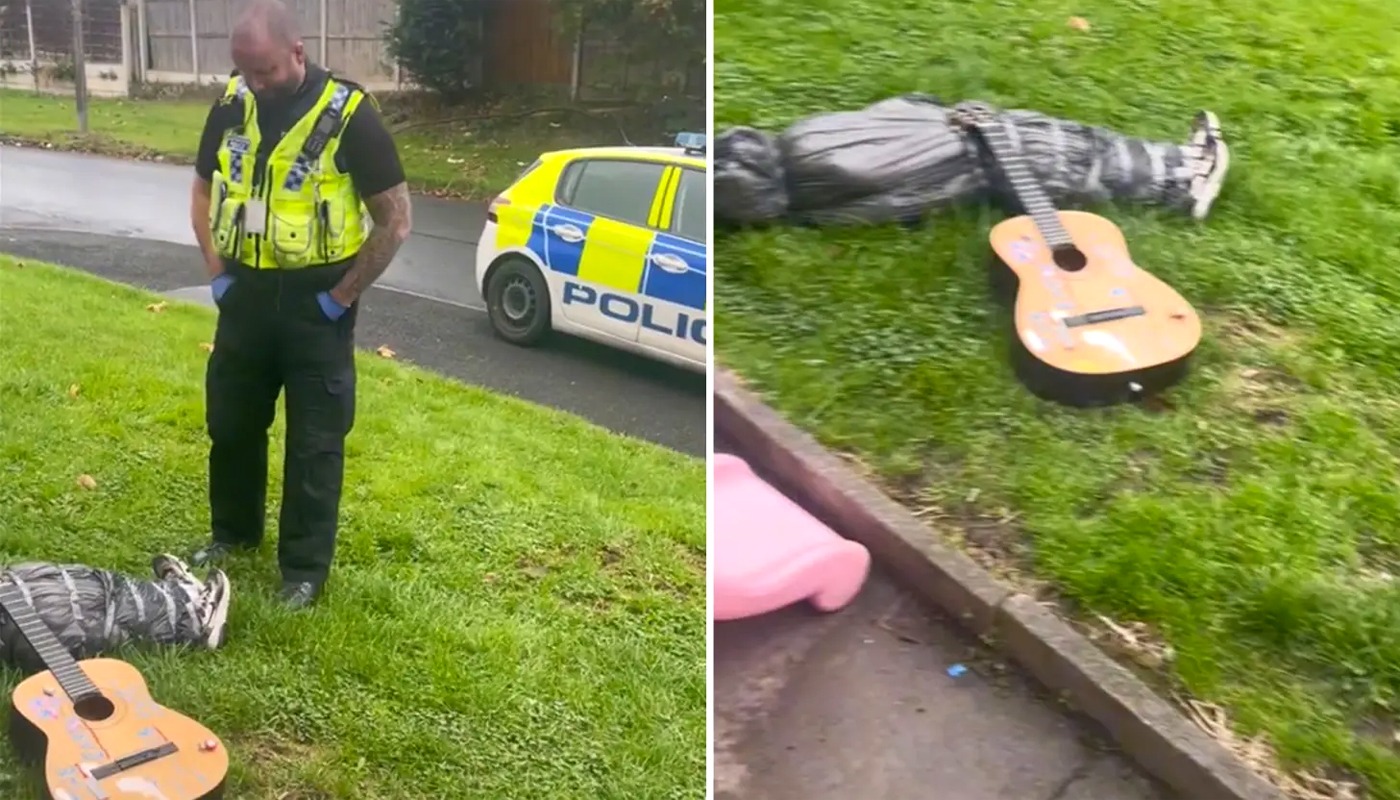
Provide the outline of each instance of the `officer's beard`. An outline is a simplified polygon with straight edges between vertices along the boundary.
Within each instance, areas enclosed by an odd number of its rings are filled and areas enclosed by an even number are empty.
[[[274,86],[266,86],[255,92],[255,99],[260,102],[269,102],[273,103],[286,102],[296,95],[306,78],[306,74],[303,69],[298,76],[296,75],[283,84]]]
[[[300,80],[277,86],[271,86],[262,88],[254,93],[256,99],[260,102],[269,102],[274,103],[286,101],[294,95],[300,86]]]

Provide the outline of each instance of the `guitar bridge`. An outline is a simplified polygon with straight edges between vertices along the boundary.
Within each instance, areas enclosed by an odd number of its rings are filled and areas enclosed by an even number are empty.
[[[1141,306],[1133,306],[1092,312],[1070,317],[1066,317],[1061,320],[1067,327],[1072,328],[1081,327],[1110,321],[1146,315],[1145,309]]]
[[[120,773],[173,754],[177,753],[179,748],[172,741],[134,753],[111,762],[94,768],[89,771],[89,775],[96,780],[101,780]]]

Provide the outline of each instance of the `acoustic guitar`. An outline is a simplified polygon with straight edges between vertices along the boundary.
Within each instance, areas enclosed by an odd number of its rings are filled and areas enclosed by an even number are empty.
[[[1023,213],[994,225],[989,235],[997,264],[993,268],[993,285],[1000,300],[1014,300],[1013,364],[1018,377],[1033,394],[1079,408],[1135,401],[1170,387],[1185,376],[1190,358],[1200,342],[1202,327],[1198,314],[1178,292],[1134,263],[1121,230],[1113,222],[1092,213],[1057,210],[993,108],[980,104],[963,104],[954,111],[954,121],[981,136]]]
[[[34,767],[42,762],[44,784],[49,800],[203,800],[221,797],[230,760],[220,740],[204,726],[153,701],[141,672],[124,662],[111,659],[75,660],[37,614],[19,586],[0,577],[0,603],[47,669],[20,682],[12,694],[10,738],[22,762]]]

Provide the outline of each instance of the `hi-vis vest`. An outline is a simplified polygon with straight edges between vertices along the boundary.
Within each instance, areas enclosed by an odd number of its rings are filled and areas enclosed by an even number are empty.
[[[240,76],[232,77],[227,86],[223,101],[243,103],[243,128],[226,131],[218,153],[218,168],[213,176],[210,218],[214,243],[223,256],[254,268],[298,268],[323,265],[348,259],[357,253],[367,236],[369,217],[349,175],[336,167],[335,158],[344,124],[365,97],[363,90],[330,77],[315,105],[279,141],[261,171],[256,163],[261,140],[253,94]],[[251,217],[261,212],[261,224]]]

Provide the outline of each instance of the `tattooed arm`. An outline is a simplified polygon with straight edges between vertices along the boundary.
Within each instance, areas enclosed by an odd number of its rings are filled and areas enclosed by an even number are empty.
[[[348,171],[359,194],[363,197],[374,225],[353,263],[339,283],[330,293],[332,299],[347,308],[386,271],[395,254],[410,234],[412,224],[410,197],[403,168],[393,138],[371,98],[366,97],[347,121],[337,161]]]
[[[386,271],[393,258],[409,235],[412,227],[410,195],[406,183],[401,183],[364,200],[374,225],[352,264],[339,283],[331,292],[332,299],[344,306],[349,306]]]

